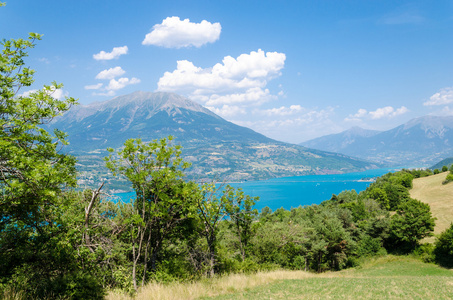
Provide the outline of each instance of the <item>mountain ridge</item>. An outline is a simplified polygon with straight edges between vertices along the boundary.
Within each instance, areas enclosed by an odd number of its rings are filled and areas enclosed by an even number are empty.
[[[304,142],[300,144],[309,147],[326,151],[332,151],[368,160],[386,164],[390,166],[413,165],[424,165],[428,166],[442,159],[453,155],[453,116],[433,116],[429,115],[415,118],[394,128],[368,136],[354,136],[353,142],[345,143],[352,140],[345,139],[345,131],[338,134],[329,136],[329,142],[326,142],[326,136]]]

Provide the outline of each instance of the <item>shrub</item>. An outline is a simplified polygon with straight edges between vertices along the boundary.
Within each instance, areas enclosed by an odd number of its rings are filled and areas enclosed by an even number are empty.
[[[453,222],[449,228],[440,234],[435,243],[435,247],[434,251],[435,261],[439,264],[449,268],[453,267]]]
[[[449,173],[446,177],[446,179],[441,183],[444,185],[452,181],[453,181],[453,174],[451,173]]]

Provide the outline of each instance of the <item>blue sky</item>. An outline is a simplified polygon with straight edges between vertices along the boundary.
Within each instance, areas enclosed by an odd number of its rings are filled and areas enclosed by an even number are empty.
[[[272,138],[295,143],[358,126],[369,129],[386,130],[423,115],[453,115],[453,1],[203,1],[97,1],[9,0],[6,6],[0,8],[0,38],[26,38],[28,32],[37,32],[44,35],[27,59],[27,64],[37,71],[35,89],[54,80],[65,85],[58,94],[78,98],[81,104],[103,101],[138,90],[147,91],[170,91],[189,97],[234,123],[249,127]]]

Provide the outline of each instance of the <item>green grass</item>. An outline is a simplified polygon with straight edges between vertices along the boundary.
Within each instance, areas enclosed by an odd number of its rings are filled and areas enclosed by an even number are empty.
[[[410,257],[388,256],[369,260],[360,267],[339,272],[331,272],[312,276],[302,279],[294,280],[280,280],[268,285],[256,287],[240,292],[232,293],[204,299],[453,299],[453,271],[441,268],[433,264],[426,264]]]

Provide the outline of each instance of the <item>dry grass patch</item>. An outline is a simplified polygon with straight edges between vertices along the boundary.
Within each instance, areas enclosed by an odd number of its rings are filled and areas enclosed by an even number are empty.
[[[140,289],[136,297],[132,298],[122,293],[116,292],[110,292],[107,297],[108,300],[145,299],[166,300],[181,299],[196,299],[200,297],[210,297],[225,294],[246,291],[252,288],[269,284],[281,280],[290,280],[310,278],[316,275],[302,271],[291,271],[279,270],[268,272],[260,272],[256,274],[247,275],[243,274],[235,274],[209,279],[202,280],[194,282],[180,283],[151,283]]]
[[[443,182],[449,172],[444,172],[439,174],[433,175],[427,177],[419,178],[413,180],[413,187],[410,191],[410,196],[415,199],[419,200],[430,205],[433,216],[437,218],[434,233],[439,234],[448,228],[453,221],[453,182],[442,186],[442,180]],[[431,242],[435,240],[431,238],[427,241]]]

